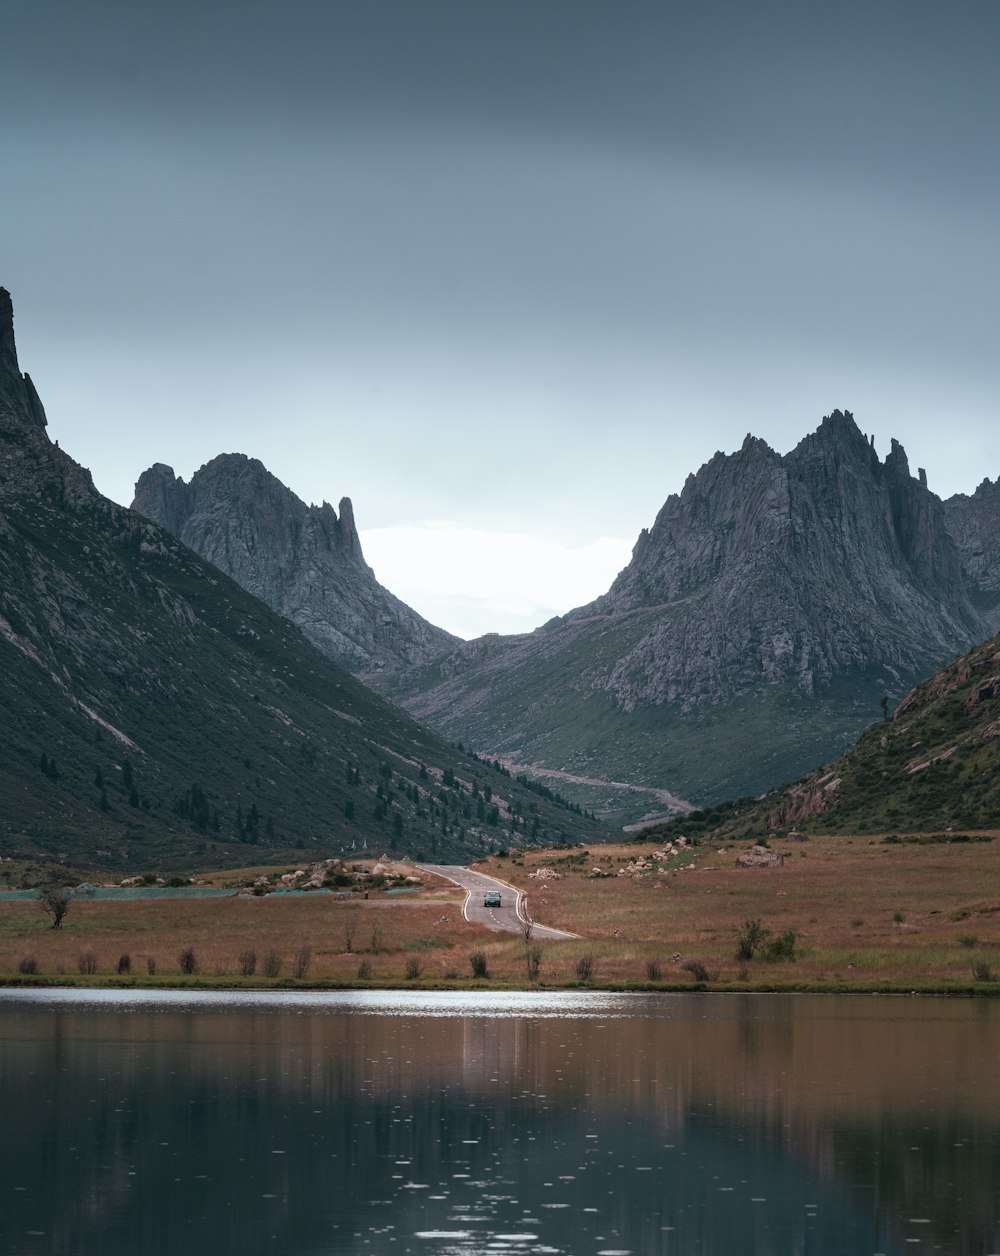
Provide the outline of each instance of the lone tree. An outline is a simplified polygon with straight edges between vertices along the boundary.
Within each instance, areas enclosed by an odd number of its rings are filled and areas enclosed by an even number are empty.
[[[61,927],[62,921],[69,910],[72,900],[71,892],[65,887],[61,885],[52,885],[47,887],[41,887],[38,891],[38,900],[42,909],[52,917],[52,928],[57,929]]]

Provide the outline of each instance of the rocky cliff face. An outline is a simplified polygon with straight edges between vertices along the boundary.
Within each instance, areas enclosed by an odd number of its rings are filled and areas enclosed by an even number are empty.
[[[338,515],[329,504],[308,507],[258,461],[239,454],[222,454],[204,466],[186,483],[160,462],[142,474],[136,485],[133,509],[160,524],[263,601],[298,625],[309,639],[329,657],[353,671],[373,671],[388,666],[420,664],[455,645],[456,638],[430,624],[381,586],[364,560],[350,499],[341,499]]]
[[[17,366],[10,295],[0,288],[0,719],[4,731],[0,769],[0,855],[46,856],[140,872],[159,867],[217,866],[333,854],[370,845],[463,862],[496,844],[599,837],[598,826],[455,749],[322,655],[296,627],[157,525],[99,496],[86,472],[48,440],[38,395]],[[480,817],[475,801],[489,783],[497,813]],[[338,524],[348,550],[353,532],[342,512]]]
[[[1000,629],[1000,476],[995,483],[985,478],[972,496],[960,494],[947,499],[944,504],[946,522],[961,558],[974,604],[993,629]]]
[[[790,682],[807,698],[822,693],[838,675],[863,673],[874,667],[907,673],[983,636],[980,620],[970,603],[957,550],[948,533],[940,500],[910,474],[904,450],[896,441],[883,464],[848,414],[836,411],[784,458],[752,436],[735,455],[718,455],[665,504],[650,532],[641,534],[631,562],[604,597],[573,616],[620,615],[660,606],[672,612],[618,661],[605,680],[618,705],[628,710],[642,704],[679,703],[683,709],[724,701],[761,683]]]
[[[697,801],[753,791],[791,778],[842,749],[878,714],[882,691],[901,696],[916,680],[986,635],[988,628],[972,601],[941,502],[908,467],[904,450],[895,442],[884,463],[848,413],[835,412],[785,457],[751,436],[734,455],[718,454],[665,503],[650,531],[641,533],[629,565],[603,597],[526,636],[469,642],[430,668],[380,682],[407,706],[450,734],[514,760],[553,769],[662,786]]]

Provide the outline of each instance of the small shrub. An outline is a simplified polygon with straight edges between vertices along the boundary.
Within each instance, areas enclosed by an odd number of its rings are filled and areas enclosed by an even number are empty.
[[[654,982],[658,982],[662,980],[663,973],[661,964],[656,959],[651,959],[647,961],[646,970],[648,980]]]
[[[963,934],[958,936],[959,945],[970,949],[975,947],[978,942],[978,937],[974,934]]]
[[[358,965],[357,977],[361,980],[369,980],[373,975],[373,967],[370,960],[364,959]]]
[[[591,954],[587,954],[580,957],[576,962],[575,969],[577,977],[581,982],[589,982],[592,977],[594,969],[594,959]]]
[[[469,960],[472,971],[473,977],[485,979],[489,977],[487,955],[482,951],[478,951],[469,956]]]
[[[420,960],[416,957],[412,956],[407,958],[405,965],[405,975],[408,980],[412,980],[417,978],[421,975],[422,967]]]
[[[240,952],[238,959],[240,972],[242,976],[251,977],[255,975],[257,967],[257,955],[255,949],[248,949]]]
[[[77,962],[78,971],[83,975],[91,975],[97,972],[97,958],[93,949],[89,947],[86,947],[78,953]]]
[[[707,968],[701,961],[694,959],[688,959],[680,966],[683,970],[688,972],[694,981],[701,982],[708,982],[712,979]]]
[[[265,955],[262,966],[263,975],[268,978],[277,978],[280,974],[282,967],[282,957],[276,950],[272,949]]]
[[[127,975],[131,973],[132,965],[131,955],[128,953],[122,953],[119,957],[116,964],[116,973],[119,975]]]
[[[527,973],[529,980],[536,981],[539,975],[542,957],[542,947],[537,946],[530,946],[526,948],[526,961]]]
[[[199,968],[198,962],[193,948],[189,946],[183,950],[178,958],[179,967],[182,974],[189,975],[197,973]]]
[[[348,954],[352,953],[353,949],[357,926],[357,919],[356,914],[352,911],[345,917],[344,926],[344,936],[345,950]]]
[[[68,912],[72,902],[72,893],[67,887],[59,885],[51,885],[37,889],[38,900],[40,907],[52,917],[52,929],[59,929],[62,925],[62,921]]]
[[[972,975],[976,981],[987,982],[991,982],[995,979],[989,964],[983,960],[977,960],[972,965]]]
[[[794,931],[788,930],[768,944],[763,952],[763,956],[766,961],[771,963],[780,962],[790,962],[796,960],[796,935]]]
[[[37,974],[39,967],[37,957],[33,955],[25,955],[20,961],[18,965],[18,972],[25,975]]]
[[[750,972],[749,967],[746,963],[742,963],[738,969],[737,974],[737,979],[744,982],[749,980]]]
[[[904,913],[900,911],[896,911],[893,915],[892,919],[896,923],[903,923],[906,918]]]
[[[151,957],[147,957],[147,973],[151,976],[156,976],[157,966],[155,957],[149,956]]]
[[[310,949],[307,947],[303,947],[297,953],[293,963],[293,973],[296,979],[301,979],[307,976],[311,963],[312,958]]]
[[[376,921],[372,928],[369,947],[371,953],[376,954],[380,952],[382,947],[382,934],[380,926]]]
[[[759,919],[745,921],[741,927],[736,930],[737,938],[736,959],[742,961],[748,961],[752,960],[765,943],[770,932],[763,927]]]
[[[858,928],[863,927],[865,922],[862,918],[854,918],[851,922],[852,928]]]

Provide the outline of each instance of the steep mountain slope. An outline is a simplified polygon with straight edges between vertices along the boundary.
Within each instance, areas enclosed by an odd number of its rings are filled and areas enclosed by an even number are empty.
[[[448,744],[321,655],[296,628],[156,525],[98,495],[88,473],[47,439],[45,411],[29,378],[17,366],[10,295],[0,288],[0,718],[4,731],[0,771],[0,851],[5,855],[47,852],[133,870],[231,860],[268,859],[300,847],[310,854],[332,854],[366,845],[459,859],[494,843],[600,836],[595,824]]]
[[[802,832],[903,834],[933,832],[963,836],[964,830],[1000,829],[1000,634],[949,663],[906,695],[890,719],[871,724],[847,754],[787,787],[758,798],[747,797],[698,812],[682,821],[648,830],[647,837],[671,836],[684,829],[692,836],[710,833],[718,837],[752,838],[769,831],[782,834],[793,828]]]
[[[910,469],[898,443],[882,463],[849,414],[836,411],[785,457],[750,436],[735,455],[718,454],[665,503],[651,530],[642,532],[630,562],[606,595],[528,635],[472,641],[422,669],[374,678],[374,683],[449,736],[471,739],[508,760],[576,774],[663,786],[697,802],[760,789],[795,776],[849,744],[877,710],[883,690],[897,698],[946,658],[985,636],[988,628],[971,601],[959,556],[945,525],[942,503]],[[626,819],[645,808],[624,794],[608,808]]]
[[[341,500],[339,516],[327,502],[320,507],[307,506],[258,461],[239,454],[222,454],[205,465],[186,483],[160,462],[143,473],[136,485],[133,508],[169,531],[272,608],[292,620],[321,651],[351,671],[374,671],[383,667],[423,663],[458,643],[456,638],[430,624],[381,586],[364,560],[349,498]]]
[[[1000,476],[995,483],[985,478],[972,496],[959,494],[945,500],[944,507],[948,530],[955,542],[967,576],[973,602],[993,629],[1000,628]]]

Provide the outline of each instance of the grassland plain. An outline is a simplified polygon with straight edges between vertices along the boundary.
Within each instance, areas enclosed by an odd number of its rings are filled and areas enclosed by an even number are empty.
[[[744,870],[734,864],[740,845],[707,843],[660,859],[643,843],[512,852],[476,866],[525,890],[531,917],[581,935],[575,941],[551,942],[485,932],[463,920],[461,893],[424,874],[424,888],[411,894],[281,895],[129,902],[77,901],[58,931],[34,902],[0,903],[0,981],[8,983],[264,987],[468,986],[664,990],[670,989],[882,991],[1000,994],[1000,892],[995,831],[971,842],[886,840],[879,836],[818,836],[806,842],[772,841],[772,849],[785,855],[783,866]],[[736,955],[750,921],[765,931],[750,960]],[[473,978],[473,955],[484,959],[488,976]],[[191,949],[197,971],[183,974],[181,957]],[[530,980],[528,960],[537,947],[538,977]],[[28,957],[35,959],[33,974],[18,971]],[[130,961],[121,975],[115,970],[125,954]],[[545,867],[558,877],[533,876]],[[251,951],[254,973],[244,972]]]

